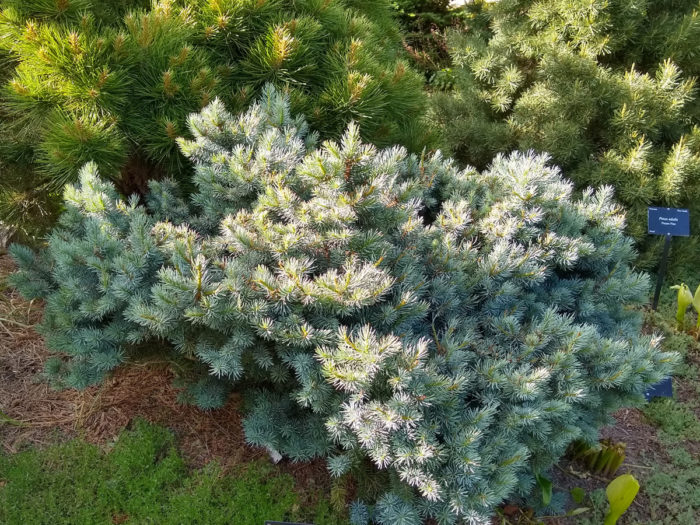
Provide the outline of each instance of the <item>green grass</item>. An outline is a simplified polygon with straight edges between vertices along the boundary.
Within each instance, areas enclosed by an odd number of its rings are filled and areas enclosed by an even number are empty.
[[[142,422],[136,422],[133,430],[123,432],[114,447],[106,454],[97,447],[78,440],[40,450],[32,449],[10,456],[0,454],[0,523],[11,525],[51,524],[90,525],[120,523],[159,524],[208,524],[261,525],[267,520],[286,521],[307,520],[317,525],[345,523],[345,519],[334,510],[327,498],[322,498],[316,508],[302,508],[292,477],[278,472],[266,462],[254,462],[225,475],[215,463],[195,471],[189,471],[175,447],[173,435],[168,430]]]
[[[660,437],[662,442],[672,444],[686,439],[695,440],[700,440],[700,422],[691,408],[684,403],[671,399],[657,399],[645,406],[643,412],[650,422],[659,428],[660,432]]]
[[[700,463],[684,447],[668,449],[668,452],[672,459],[672,464],[663,466],[652,474],[645,482],[645,490],[649,498],[649,511],[653,520],[648,525],[695,523],[697,518],[700,514]]]
[[[649,525],[669,525],[697,523],[697,519],[700,514],[700,461],[691,451],[696,450],[700,435],[700,420],[696,415],[700,393],[699,370],[697,364],[700,345],[689,332],[677,330],[675,324],[675,294],[667,291],[659,313],[650,313],[648,320],[655,330],[664,335],[664,348],[680,353],[684,360],[675,372],[676,386],[682,386],[688,391],[697,393],[699,397],[685,396],[687,400],[671,399],[656,399],[641,409],[649,422],[658,429],[658,439],[669,459],[658,458],[650,464],[652,468],[640,480],[642,492],[647,498],[644,521],[636,518],[640,510],[632,506],[629,523]],[[685,324],[688,328],[695,326],[695,314],[689,310]],[[686,282],[698,283],[698,276],[691,276]]]

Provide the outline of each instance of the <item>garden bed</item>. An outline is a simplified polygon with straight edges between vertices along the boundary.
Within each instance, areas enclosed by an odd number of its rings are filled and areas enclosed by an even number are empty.
[[[3,453],[14,454],[29,447],[44,447],[78,437],[87,442],[104,448],[112,445],[122,431],[140,419],[168,428],[174,433],[178,448],[189,467],[198,468],[215,461],[227,472],[249,463],[270,462],[266,451],[246,445],[241,424],[239,397],[233,394],[224,408],[208,412],[178,402],[178,391],[173,385],[173,373],[168,363],[156,358],[133,363],[118,370],[101,385],[83,390],[53,390],[42,377],[43,364],[49,355],[42,338],[32,327],[41,320],[42,304],[24,301],[15,290],[4,288],[0,293],[0,412],[14,421],[0,425],[0,447]],[[275,469],[281,474],[291,474],[300,493],[310,496],[303,504],[314,506],[319,493],[329,493],[331,484],[324,462],[319,460],[307,463],[280,462]],[[8,256],[0,256],[0,284],[14,267]]]
[[[169,363],[155,357],[132,363],[119,369],[100,386],[81,391],[53,389],[40,377],[48,352],[33,326],[40,321],[42,304],[26,302],[14,291],[5,287],[0,294],[0,411],[15,422],[0,424],[0,445],[3,453],[11,455],[31,447],[46,447],[78,437],[107,451],[123,430],[129,429],[139,418],[167,428],[174,433],[178,449],[190,468],[200,468],[215,460],[227,472],[236,472],[241,466],[262,462],[272,465],[265,451],[246,445],[242,429],[239,397],[234,394],[222,409],[207,412],[178,402],[178,390],[173,385],[173,373]],[[624,409],[615,414],[616,425],[602,429],[601,437],[626,443],[626,459],[619,473],[632,473],[640,482],[642,490],[621,524],[683,523],[678,520],[699,510],[700,464],[697,459],[700,448],[700,432],[697,373],[700,353],[691,344],[681,375],[673,381],[677,400],[656,402],[644,410]],[[605,511],[603,489],[610,480],[589,473],[577,464],[564,460],[552,472],[555,490],[567,492],[576,487],[584,489],[588,500],[581,505],[591,507],[591,512],[572,518],[551,518],[545,521],[552,524],[596,524]],[[304,506],[314,507],[323,495],[330,496],[332,485],[323,461],[296,464],[284,460],[273,467],[277,475],[291,474]],[[519,506],[504,506],[507,523],[533,523],[522,517]],[[4,278],[14,267],[8,256],[0,258],[0,275]],[[687,462],[678,450],[685,450],[694,460]],[[341,491],[345,500],[351,499],[352,490]],[[674,471],[675,483],[668,485],[669,477]],[[693,338],[682,338],[687,344]]]

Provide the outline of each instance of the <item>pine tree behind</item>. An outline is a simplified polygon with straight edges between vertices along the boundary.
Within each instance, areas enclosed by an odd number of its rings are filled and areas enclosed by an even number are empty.
[[[608,186],[573,199],[573,188],[543,156],[524,154],[497,157],[487,171],[463,170],[438,155],[420,159],[397,147],[381,150],[362,143],[358,127],[352,124],[339,142],[318,143],[304,119],[292,116],[289,100],[268,86],[257,104],[236,118],[217,100],[188,121],[194,139],[181,141],[182,152],[196,165],[190,201],[182,199],[171,182],[151,182],[146,207],[120,198],[112,185],[100,179],[94,164],[84,168],[79,185],[66,191],[67,208],[42,255],[17,246],[12,250],[22,270],[12,280],[26,296],[46,299],[45,335],[57,354],[48,370],[58,382],[79,388],[98,381],[143,345],[166,340],[172,350],[197,363],[200,378],[191,382],[185,396],[206,410],[222,405],[232,387],[240,389],[246,399],[245,433],[249,443],[266,448],[274,458],[308,459],[327,456],[329,471],[336,477],[366,464],[390,474],[384,497],[352,506],[353,522],[418,525],[427,517],[446,524],[488,522],[491,509],[505,498],[525,496],[533,489],[535,476],[551,466],[575,438],[596,439],[598,430],[620,406],[641,402],[646,388],[668,374],[676,356],[660,350],[657,339],[641,335],[641,305],[646,299],[649,279],[633,270],[634,249],[623,232],[624,218]]]
[[[268,81],[288,89],[296,110],[308,113],[311,125],[325,137],[338,137],[350,120],[360,122],[366,139],[381,144],[401,143],[420,150],[426,138],[419,123],[423,110],[422,80],[401,58],[400,36],[387,1],[264,0],[162,1],[127,0],[108,2],[88,0],[1,0],[0,44],[17,66],[4,90],[3,165],[0,210],[7,221],[32,224],[42,209],[49,215],[65,182],[76,181],[78,167],[93,160],[102,176],[115,182],[121,194],[145,193],[148,180],[168,174],[186,178],[191,167],[177,149],[176,138],[186,132],[186,115],[203,107],[218,96],[233,108],[244,108]]]
[[[436,97],[434,116],[442,122],[449,147],[460,160],[485,167],[495,152],[514,149],[548,152],[581,189],[589,185],[612,184],[616,195],[629,209],[629,232],[639,240],[646,232],[646,207],[652,204],[695,208],[695,196],[700,188],[700,134],[697,127],[699,115],[693,80],[700,70],[694,57],[700,44],[700,19],[695,0],[675,1],[599,0],[562,1],[503,0],[489,5],[479,2],[473,7],[473,23],[470,31],[452,35],[451,44],[457,88],[454,94]]]

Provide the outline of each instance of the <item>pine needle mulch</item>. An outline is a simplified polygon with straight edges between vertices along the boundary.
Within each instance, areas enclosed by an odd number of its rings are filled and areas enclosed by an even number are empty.
[[[226,469],[267,457],[266,451],[246,445],[241,422],[240,397],[234,394],[223,409],[207,412],[178,402],[178,390],[173,385],[174,374],[167,362],[158,360],[130,364],[119,369],[101,385],[82,391],[69,390],[55,391],[42,377],[44,363],[49,355],[42,338],[32,327],[41,321],[42,306],[39,302],[30,303],[4,284],[4,278],[15,269],[8,256],[0,256],[0,446],[5,452],[14,453],[29,445],[43,446],[77,436],[97,445],[108,445],[138,417],[168,428],[174,432],[182,455],[192,467],[199,467],[215,459]],[[278,466],[280,471],[291,474],[302,491],[308,488],[310,493],[331,484],[323,461],[295,464],[282,461]]]
[[[33,328],[42,318],[42,304],[29,302],[4,284],[5,277],[15,269],[8,256],[0,256],[0,450],[11,454],[29,446],[44,446],[78,436],[94,444],[107,446],[138,417],[171,429],[174,433],[182,455],[192,467],[199,467],[215,459],[227,470],[268,457],[266,451],[246,445],[241,424],[240,399],[235,393],[223,409],[207,412],[178,402],[178,390],[173,385],[174,374],[166,361],[152,360],[124,365],[102,384],[80,392],[73,390],[55,391],[42,377],[44,364],[49,355],[42,338]],[[617,425],[603,429],[600,436],[627,443],[627,459],[619,473],[628,472],[642,479],[660,464],[666,464],[668,455],[656,432],[638,409],[624,409],[615,414]],[[330,493],[331,482],[323,461],[295,464],[283,461],[274,470],[293,475],[303,504],[313,506],[320,492]],[[609,480],[589,475],[566,459],[553,472],[553,480],[558,489],[584,488],[588,493],[605,486]],[[647,515],[648,495],[641,493],[633,505],[637,517]],[[681,397],[696,397],[697,386],[675,381]],[[575,518],[546,520],[549,525],[575,525]],[[355,490],[351,483],[347,488],[347,499]],[[508,523],[529,523],[510,518]]]

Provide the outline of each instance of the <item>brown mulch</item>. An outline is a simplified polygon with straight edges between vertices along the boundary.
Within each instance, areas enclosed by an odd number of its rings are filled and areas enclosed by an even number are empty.
[[[654,461],[669,461],[666,451],[666,447],[659,442],[656,428],[648,422],[640,410],[634,409],[623,409],[614,414],[616,425],[601,429],[601,438],[606,438],[616,442],[622,442],[626,444],[624,468],[631,468],[630,473],[634,473],[631,465],[639,465],[646,466],[645,464]]]
[[[233,463],[265,455],[245,445],[241,427],[241,418],[238,409],[239,400],[234,396],[222,410],[207,412],[177,402],[178,391],[172,386],[173,374],[164,363],[139,363],[121,368],[101,385],[82,391],[69,390],[55,391],[40,377],[48,354],[41,337],[31,327],[41,319],[41,304],[33,304],[23,300],[16,291],[5,289],[0,296],[0,411],[22,425],[0,425],[0,441],[7,452],[14,452],[29,444],[43,445],[55,441],[57,435],[68,437],[79,435],[90,443],[105,444],[111,442],[136,417],[170,427],[179,439],[185,456],[194,464],[202,464],[214,458],[229,458]],[[6,274],[12,267],[6,256],[0,259],[0,274]]]
[[[223,408],[209,412],[178,402],[179,390],[173,386],[174,373],[165,361],[132,363],[119,369],[99,386],[80,391],[71,390],[55,391],[42,377],[44,363],[49,355],[42,338],[33,328],[41,319],[43,305],[26,301],[15,291],[3,285],[3,278],[13,270],[13,262],[6,256],[0,256],[0,447],[10,454],[31,445],[43,446],[77,436],[97,445],[109,445],[136,417],[167,427],[175,434],[179,449],[190,466],[199,467],[215,459],[226,469],[253,461],[269,459],[266,451],[245,444],[240,411],[240,397],[234,394]],[[296,464],[283,461],[278,466],[278,471],[291,474],[302,491],[330,487],[330,479],[323,461]],[[3,415],[12,419],[16,424],[3,423]]]

